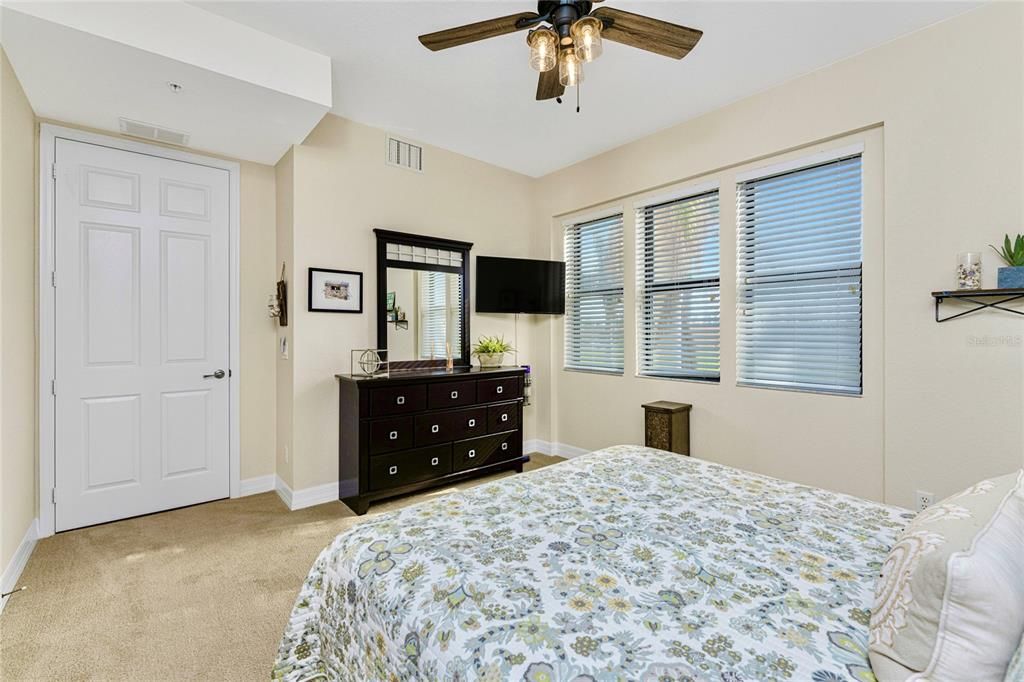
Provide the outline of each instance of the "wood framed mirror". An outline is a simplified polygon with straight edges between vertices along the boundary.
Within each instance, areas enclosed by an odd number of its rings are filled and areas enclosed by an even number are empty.
[[[449,347],[456,367],[470,367],[469,292],[469,253],[472,243],[374,228],[377,241],[377,347],[387,350],[392,370],[445,367]]]

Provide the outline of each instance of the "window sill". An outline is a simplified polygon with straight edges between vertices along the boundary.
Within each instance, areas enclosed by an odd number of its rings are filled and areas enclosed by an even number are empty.
[[[562,367],[563,371],[569,372],[600,375],[611,376],[624,376],[624,370],[612,370],[580,368],[566,367]]]
[[[819,389],[795,387],[777,386],[755,383],[746,383],[737,381],[736,386],[739,388],[746,388],[763,389],[793,393],[804,393],[808,394],[852,398],[863,398],[863,389],[859,392],[853,392]]]
[[[633,375],[639,379],[678,382],[690,383],[717,386],[721,384],[721,378],[715,378],[682,377],[672,376],[663,376],[637,373]]]

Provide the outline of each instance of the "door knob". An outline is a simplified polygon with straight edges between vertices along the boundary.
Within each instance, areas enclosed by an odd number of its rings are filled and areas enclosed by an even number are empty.
[[[211,374],[207,374],[203,375],[203,378],[206,379],[210,378],[221,379],[225,377],[226,375],[225,371],[221,369],[217,369]]]

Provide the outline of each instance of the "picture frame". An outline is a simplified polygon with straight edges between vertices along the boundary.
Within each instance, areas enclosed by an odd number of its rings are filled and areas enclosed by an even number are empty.
[[[363,313],[363,273],[359,272],[310,267],[308,271],[308,312]]]
[[[387,292],[386,299],[386,311],[393,311],[395,308],[396,296],[396,292],[392,291],[393,292]]]

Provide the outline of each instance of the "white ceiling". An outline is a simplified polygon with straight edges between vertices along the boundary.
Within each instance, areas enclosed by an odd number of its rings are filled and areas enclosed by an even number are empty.
[[[418,34],[536,8],[529,0],[502,2],[294,2],[198,2],[198,6],[333,58],[334,113],[525,174],[539,176],[756,93],[970,9],[981,3],[953,2],[663,2],[608,0],[608,5],[704,30],[704,38],[688,57],[679,62],[618,44],[606,43],[604,55],[588,67],[582,91],[582,114],[575,113],[575,95],[570,89],[563,104],[534,101],[537,75],[528,66],[524,32],[432,53],[417,43]]]
[[[0,8],[0,40],[35,113],[40,117],[105,130],[118,131],[120,116],[187,133],[190,147],[239,159],[273,164],[294,144],[302,141],[331,107],[331,62],[326,57],[181,2],[143,3],[80,2],[4,3]],[[166,84],[171,81],[184,85],[184,90],[176,95]]]

